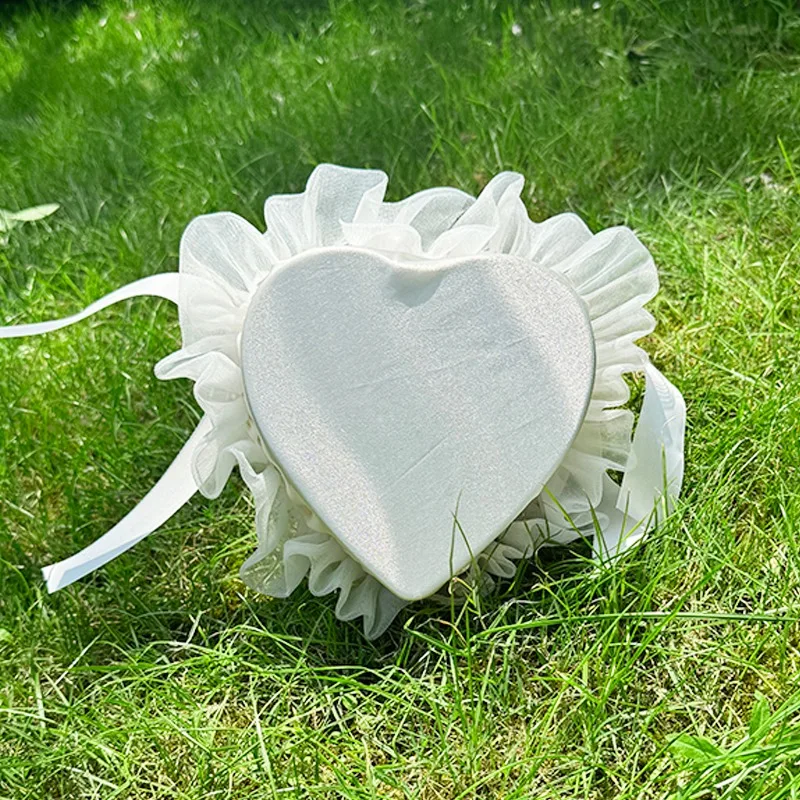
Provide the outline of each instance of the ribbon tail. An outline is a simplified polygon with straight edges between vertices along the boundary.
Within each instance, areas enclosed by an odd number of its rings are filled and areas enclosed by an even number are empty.
[[[179,288],[179,272],[161,273],[143,278],[126,285],[97,300],[78,313],[64,318],[42,322],[10,326],[0,326],[0,339],[39,335],[60,329],[76,323],[118,302],[140,296],[151,296],[163,298],[177,304]]]
[[[211,429],[211,423],[206,415],[200,422],[173,462],[148,494],[115,526],[92,544],[76,554],[60,562],[44,567],[42,571],[50,594],[65,587],[104,565],[132,547],[163,524],[194,496],[198,489],[192,470],[192,457],[199,443]]]
[[[616,556],[645,536],[647,532],[669,513],[681,490],[684,468],[684,440],[686,421],[686,407],[681,392],[649,362],[645,367],[646,387],[644,399],[633,441],[628,465],[622,483],[619,487],[606,475],[602,502],[596,511],[606,514],[609,520],[596,545],[598,557],[605,558]]]

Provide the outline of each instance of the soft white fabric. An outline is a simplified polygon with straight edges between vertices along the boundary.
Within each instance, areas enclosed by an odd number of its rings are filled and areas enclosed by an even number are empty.
[[[628,228],[613,228],[593,235],[577,216],[565,213],[538,224],[530,221],[520,197],[524,179],[506,172],[493,179],[477,199],[451,188],[426,190],[396,203],[383,203],[387,180],[383,173],[322,165],[313,172],[303,194],[269,197],[265,206],[267,233],[263,234],[233,214],[215,214],[192,221],[182,240],[180,313],[185,346],[157,366],[159,378],[188,377],[195,381],[195,396],[214,426],[195,452],[194,473],[204,495],[218,495],[233,466],[238,465],[255,495],[258,549],[242,569],[242,577],[249,585],[270,595],[285,596],[307,575],[311,591],[319,595],[340,591],[337,615],[348,618],[363,616],[367,635],[379,635],[403,603],[358,566],[285,481],[269,458],[249,415],[241,377],[238,339],[254,288],[280,263],[308,250],[336,246],[364,248],[422,268],[436,260],[488,253],[512,254],[563,276],[582,299],[590,315],[597,353],[594,387],[585,420],[570,450],[529,511],[529,524],[515,524],[475,560],[487,574],[506,577],[514,573],[515,563],[546,542],[563,542],[584,535],[594,541],[595,519],[617,545],[633,539],[612,531],[619,489],[607,475],[608,470],[626,471],[631,450],[632,413],[622,407],[630,397],[623,374],[647,370],[648,359],[634,341],[652,330],[655,322],[643,306],[658,289],[657,271],[647,251]],[[659,425],[659,419],[669,417],[673,396],[651,378],[647,392],[653,412],[643,416],[637,469],[648,471],[645,486],[652,488],[653,459],[677,465],[683,441],[671,425]],[[637,511],[647,502],[647,490],[636,494]]]

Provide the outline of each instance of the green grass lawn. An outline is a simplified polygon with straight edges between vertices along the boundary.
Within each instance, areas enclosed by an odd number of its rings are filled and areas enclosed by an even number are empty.
[[[267,195],[301,190],[312,167],[322,161],[384,169],[392,200],[431,185],[455,185],[475,194],[500,169],[527,175],[525,201],[534,220],[573,209],[594,228],[631,225],[655,255],[663,287],[652,308],[660,324],[645,345],[688,400],[687,469],[681,508],[646,544],[612,567],[595,571],[579,551],[553,552],[529,564],[514,583],[458,609],[427,604],[411,605],[374,644],[333,616],[333,602],[299,590],[289,601],[272,601],[243,587],[236,570],[254,546],[252,507],[238,477],[215,503],[196,498],[161,531],[86,580],[49,597],[38,569],[89,544],[134,505],[161,474],[200,417],[187,382],[157,382],[152,365],[179,345],[177,314],[165,301],[137,300],[46,338],[0,342],[0,798],[615,798],[800,798],[800,9],[794,1],[640,0],[519,4],[446,0],[297,2],[99,0],[59,4],[4,3],[0,8],[0,207],[14,209],[56,201],[62,208],[48,219],[15,228],[0,247],[0,325],[68,314],[122,283],[176,266],[181,229],[197,214],[227,208],[261,226],[261,204]]]

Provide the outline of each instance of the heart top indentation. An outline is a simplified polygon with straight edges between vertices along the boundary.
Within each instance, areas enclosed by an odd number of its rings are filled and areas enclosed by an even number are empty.
[[[306,252],[277,267],[256,290],[246,315],[241,344],[243,377],[249,409],[272,457],[286,478],[349,553],[401,599],[416,600],[433,593],[495,539],[542,489],[563,459],[584,419],[596,371],[594,340],[585,304],[560,276],[511,255],[483,255],[416,266],[399,265],[371,251],[341,248]]]

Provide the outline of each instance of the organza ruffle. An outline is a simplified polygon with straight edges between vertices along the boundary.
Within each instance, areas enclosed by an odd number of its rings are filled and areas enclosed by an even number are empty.
[[[608,470],[625,471],[631,447],[632,413],[622,407],[630,397],[623,374],[644,370],[648,357],[634,342],[652,330],[655,322],[643,306],[658,291],[657,271],[646,249],[628,228],[613,228],[593,235],[575,214],[562,214],[538,224],[529,219],[521,198],[523,177],[505,172],[494,178],[476,199],[453,188],[430,189],[393,203],[383,202],[388,177],[381,172],[323,165],[313,171],[303,194],[271,196],[265,203],[266,234],[232,213],[213,214],[194,220],[185,231],[180,250],[181,290],[179,302],[183,347],[157,364],[156,373],[162,379],[184,377],[195,381],[195,397],[213,425],[196,452],[192,470],[203,494],[218,496],[234,467],[238,467],[255,500],[258,548],[242,567],[242,577],[252,588],[277,598],[288,595],[305,579],[315,596],[338,592],[336,615],[343,619],[363,618],[366,636],[378,636],[404,604],[352,559],[287,484],[263,447],[248,411],[239,362],[239,337],[250,298],[258,285],[277,264],[310,248],[349,246],[377,251],[399,262],[424,262],[490,252],[516,255],[564,276],[587,305],[596,344],[596,376],[588,412],[570,450],[529,512],[529,521],[515,523],[477,558],[470,572],[508,578],[541,544],[594,536],[598,524],[609,520],[594,511],[610,500]]]

